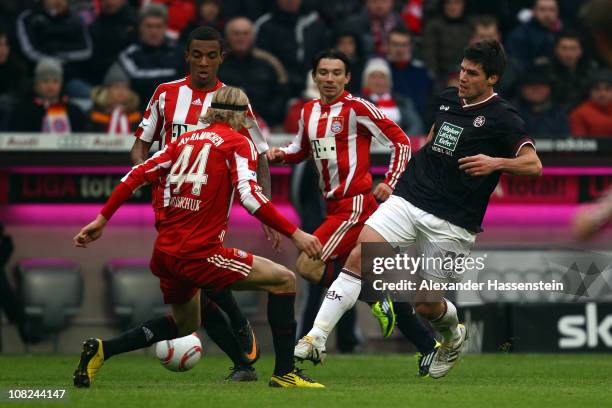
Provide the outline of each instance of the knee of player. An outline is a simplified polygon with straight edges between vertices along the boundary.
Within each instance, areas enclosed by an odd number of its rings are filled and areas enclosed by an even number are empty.
[[[423,302],[417,302],[414,306],[416,312],[420,315],[430,320],[432,320],[438,317],[436,313],[436,308],[437,304],[435,303]]]
[[[361,248],[359,243],[353,249],[349,255],[345,263],[345,268],[358,275],[361,275]]]
[[[276,285],[276,293],[287,293],[296,291],[296,278],[294,273],[288,269],[283,267],[279,270],[278,277],[278,285]]]

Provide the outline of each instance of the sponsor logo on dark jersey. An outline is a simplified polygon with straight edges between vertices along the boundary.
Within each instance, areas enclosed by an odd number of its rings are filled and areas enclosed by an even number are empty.
[[[437,147],[439,149],[433,149],[437,151],[443,152],[452,156],[452,152],[454,152],[458,144],[461,135],[464,129],[461,127],[451,124],[447,122],[443,122],[441,127],[439,128],[435,138],[433,147]]]

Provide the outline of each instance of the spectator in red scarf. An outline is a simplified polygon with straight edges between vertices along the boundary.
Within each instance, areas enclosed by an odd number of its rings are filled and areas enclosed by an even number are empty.
[[[390,67],[384,59],[380,58],[372,58],[366,65],[363,73],[362,82],[362,96],[373,103],[388,117],[399,125],[407,135],[421,135],[424,131],[423,124],[412,103],[409,99],[402,97],[401,95],[392,93],[392,79]]]
[[[141,119],[141,115],[139,111],[139,96],[131,90],[129,77],[125,73],[116,63],[109,70],[104,79],[103,85],[93,89],[91,96],[94,106],[90,114],[90,130],[94,132],[113,134],[133,134]]]

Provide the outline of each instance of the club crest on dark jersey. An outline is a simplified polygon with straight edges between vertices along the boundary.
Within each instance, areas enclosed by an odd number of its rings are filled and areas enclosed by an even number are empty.
[[[335,116],[337,117],[332,117],[331,122],[330,130],[334,133],[338,133],[342,131],[343,129],[343,119],[345,119],[341,116]]]
[[[480,127],[484,125],[485,123],[485,117],[481,115],[482,116],[478,116],[474,119],[473,124],[476,127]]]

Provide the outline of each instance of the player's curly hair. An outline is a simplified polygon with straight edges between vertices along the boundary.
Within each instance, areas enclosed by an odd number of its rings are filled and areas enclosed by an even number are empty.
[[[248,98],[244,92],[239,88],[228,86],[223,86],[218,90],[213,98],[211,105],[201,119],[204,122],[210,125],[216,123],[228,123],[234,130],[238,131],[249,126],[246,119],[246,114],[249,102]]]

